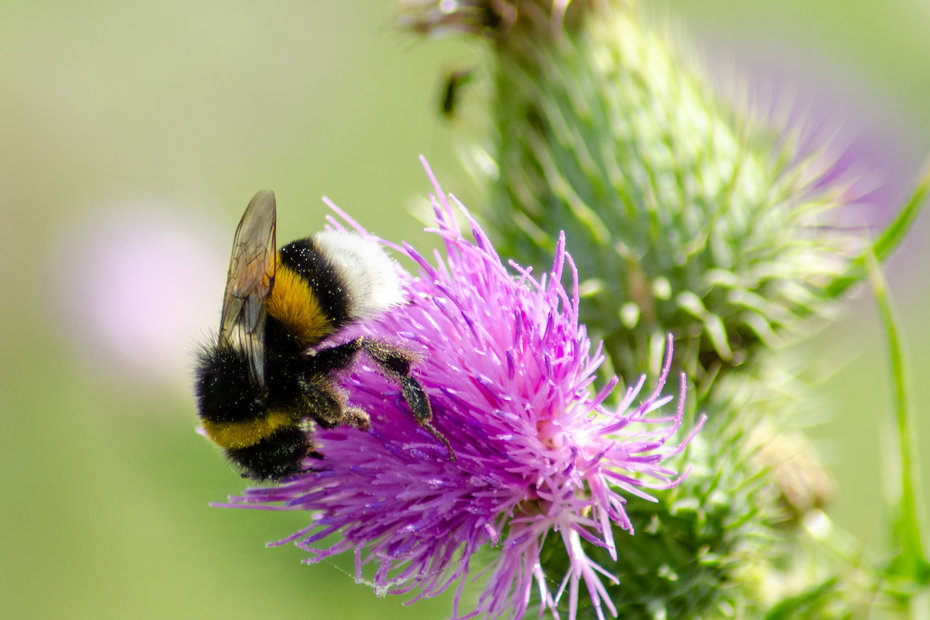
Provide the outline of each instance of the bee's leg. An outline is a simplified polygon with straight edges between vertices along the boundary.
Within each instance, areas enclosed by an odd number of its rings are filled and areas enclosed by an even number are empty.
[[[330,372],[344,369],[353,361],[359,349],[364,349],[368,356],[387,377],[401,385],[403,396],[419,424],[428,424],[432,418],[432,412],[429,400],[422,387],[410,374],[410,368],[417,358],[407,351],[380,341],[360,337],[351,341],[308,354],[303,359],[304,366],[310,375],[324,375]]]
[[[357,407],[350,407],[345,407],[344,412],[343,423],[350,426],[364,430],[370,430],[370,417],[365,411]]]
[[[421,385],[410,374],[410,369],[416,358],[413,354],[383,342],[364,338],[361,345],[368,356],[386,376],[398,382],[402,389],[403,396],[419,425],[428,424],[432,418],[432,412],[429,400]]]
[[[454,450],[446,437],[431,425],[432,411],[429,399],[421,384],[410,374],[410,368],[417,358],[414,354],[381,341],[362,338],[360,345],[365,351],[368,356],[386,376],[394,380],[400,385],[403,397],[412,412],[417,423],[440,441],[447,448],[451,462],[456,460],[456,455]]]
[[[370,429],[370,420],[368,414],[359,408],[347,406],[345,395],[337,388],[326,380],[302,380],[300,384],[303,404],[309,416],[321,426],[325,428],[333,428],[339,426],[346,425],[365,430]]]
[[[395,381],[401,386],[403,396],[418,423],[422,425],[428,424],[432,418],[432,412],[429,400],[420,383],[410,375],[410,368],[416,359],[414,355],[404,350],[380,341],[363,338],[361,344],[368,356],[387,377]]]
[[[304,368],[312,375],[325,375],[333,371],[342,370],[349,366],[353,361],[358,351],[362,348],[364,339],[360,337],[351,341],[306,354],[302,357]]]

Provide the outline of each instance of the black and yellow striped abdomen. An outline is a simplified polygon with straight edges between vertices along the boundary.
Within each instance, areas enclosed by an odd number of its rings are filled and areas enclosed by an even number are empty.
[[[298,409],[291,407],[269,407],[269,393],[267,388],[256,384],[251,377],[247,355],[228,346],[217,346],[201,352],[195,387],[198,399],[202,427],[206,435],[215,443],[224,449],[228,457],[244,469],[251,477],[259,479],[279,479],[300,470],[300,463],[310,449],[309,439],[300,425],[302,417]]]

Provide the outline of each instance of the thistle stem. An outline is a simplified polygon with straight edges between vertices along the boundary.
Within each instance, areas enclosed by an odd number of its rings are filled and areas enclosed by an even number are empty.
[[[866,265],[885,332],[891,366],[894,427],[897,451],[888,454],[884,460],[889,470],[886,479],[893,480],[896,474],[900,476],[899,486],[894,489],[896,497],[889,498],[892,510],[892,533],[898,550],[886,570],[897,595],[914,618],[920,617],[913,600],[915,595],[930,582],[930,566],[923,543],[921,516],[924,512],[918,489],[919,461],[912,441],[916,433],[916,426],[909,404],[909,391],[906,362],[900,338],[897,316],[888,294],[886,281],[881,271],[875,252],[866,255]]]

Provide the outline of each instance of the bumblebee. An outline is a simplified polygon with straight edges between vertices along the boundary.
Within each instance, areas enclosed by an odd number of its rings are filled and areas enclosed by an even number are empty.
[[[432,413],[429,398],[410,370],[417,357],[386,342],[363,337],[330,346],[324,345],[346,325],[372,317],[404,300],[393,263],[375,242],[343,231],[324,231],[276,249],[276,204],[273,192],[260,190],[247,206],[235,234],[217,339],[201,349],[196,368],[195,391],[203,430],[242,470],[242,476],[259,480],[279,480],[303,470],[304,458],[315,454],[310,432],[310,421],[326,429],[344,425],[366,430],[371,426],[368,413],[348,404],[345,393],[337,384],[336,374],[348,368],[361,350],[386,377],[398,383],[403,397],[418,424],[443,443],[453,461],[456,455],[447,439],[431,425]]]

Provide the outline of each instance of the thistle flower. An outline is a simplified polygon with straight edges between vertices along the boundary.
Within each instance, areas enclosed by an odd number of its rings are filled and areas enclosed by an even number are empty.
[[[604,358],[600,347],[593,350],[583,325],[579,324],[578,276],[562,236],[558,242],[551,272],[538,278],[515,263],[504,265],[477,222],[459,205],[475,240],[468,241],[454,219],[453,210],[431,175],[436,193],[431,199],[446,258],[436,253],[433,264],[410,245],[392,246],[418,266],[417,278],[404,273],[408,304],[345,335],[348,339],[360,333],[397,342],[423,355],[414,373],[430,395],[434,413],[433,425],[449,439],[458,457],[450,461],[445,448],[413,421],[395,387],[361,363],[346,380],[351,402],[372,414],[371,432],[348,428],[314,430],[321,458],[307,460],[312,469],[274,487],[250,489],[225,506],[311,511],[312,524],[277,544],[292,542],[310,553],[309,564],[351,550],[356,558],[356,580],[363,580],[363,566],[374,565],[374,576],[367,577],[379,593],[417,593],[416,598],[434,596],[457,583],[454,617],[522,617],[536,591],[541,613],[568,599],[569,618],[575,618],[580,588],[584,587],[599,618],[616,611],[603,582],[616,582],[609,567],[593,562],[589,549],[604,549],[615,562],[621,542],[611,532],[635,529],[624,508],[628,497],[652,499],[648,491],[675,487],[683,478],[668,461],[683,450],[703,423],[702,418],[679,444],[672,441],[684,416],[684,376],[676,411],[659,413],[673,398],[660,395],[671,368],[671,337],[656,388],[637,404],[645,376],[615,399],[616,378],[596,391],[595,374]],[[460,611],[462,589],[477,568],[475,554],[490,546],[497,554],[481,572],[486,584],[473,610]],[[566,574],[546,574],[539,555],[544,544],[559,539],[569,560]],[[561,282],[567,266],[572,283],[568,291]],[[338,542],[316,546],[335,534]]]

